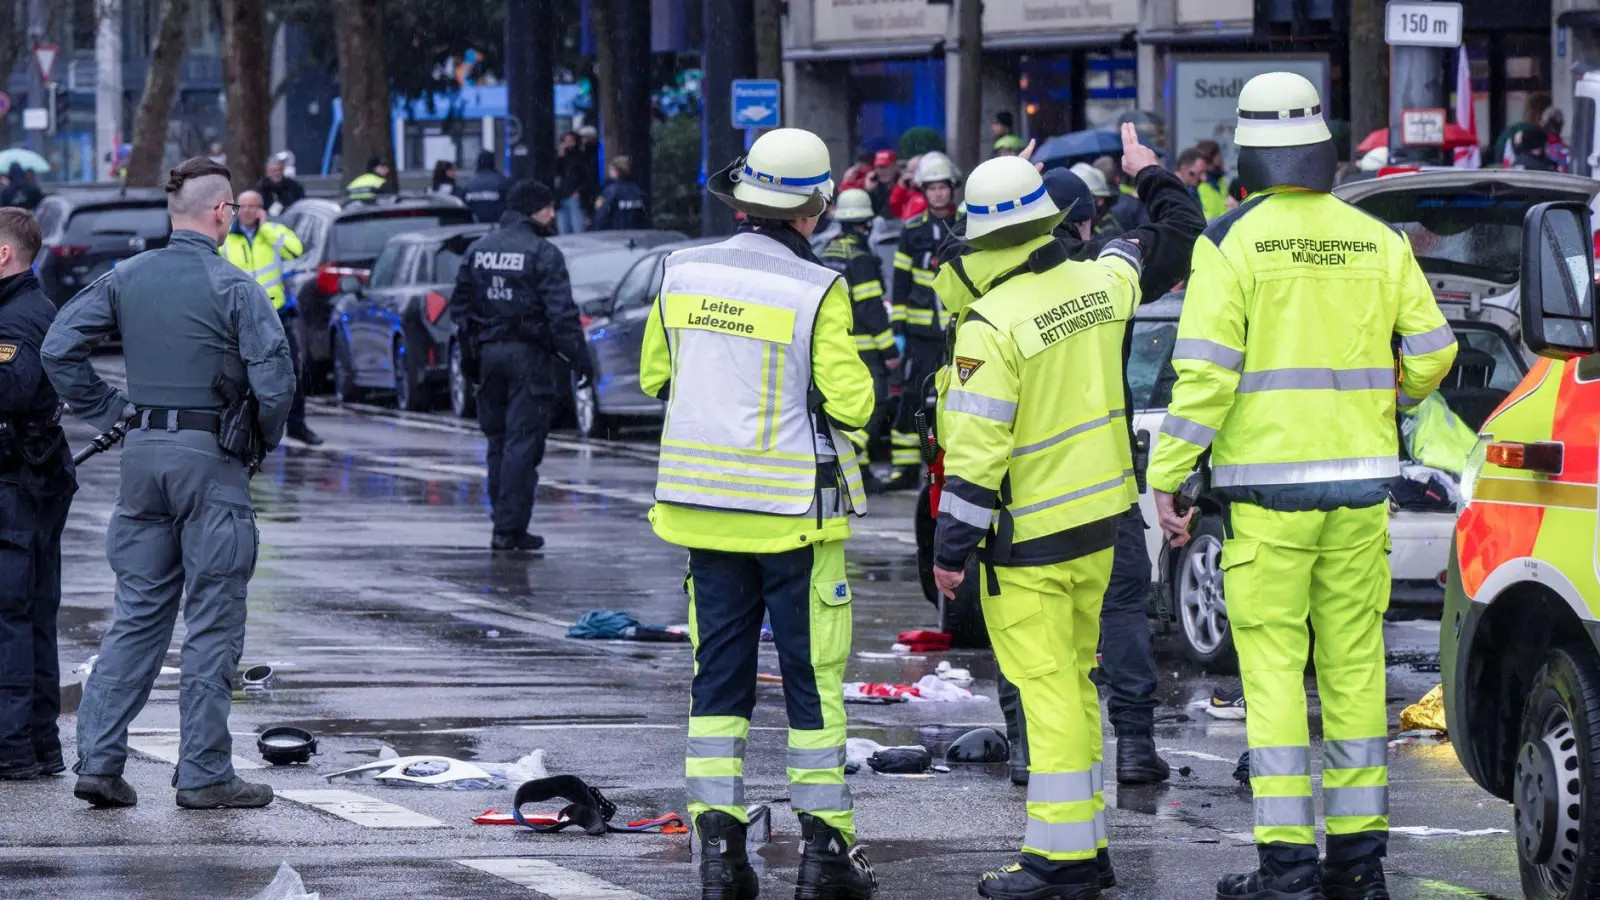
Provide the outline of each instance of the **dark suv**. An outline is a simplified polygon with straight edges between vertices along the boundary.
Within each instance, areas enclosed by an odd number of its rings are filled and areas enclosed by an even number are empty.
[[[144,251],[165,246],[171,233],[164,192],[158,189],[132,188],[121,190],[90,191],[53,194],[43,199],[35,212],[44,241],[37,268],[43,289],[58,307],[120,262]]]
[[[334,298],[341,293],[340,280],[351,276],[364,281],[389,238],[398,234],[473,223],[472,214],[461,201],[446,196],[427,196],[366,203],[307,198],[292,205],[277,220],[294,230],[304,244],[304,255],[286,265],[285,280],[289,301],[298,309],[295,322],[303,355],[302,376],[308,390],[322,390],[331,384],[333,357],[328,324]]]

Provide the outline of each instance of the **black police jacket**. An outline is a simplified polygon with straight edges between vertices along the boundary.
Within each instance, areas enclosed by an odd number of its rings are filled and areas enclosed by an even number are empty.
[[[44,294],[34,273],[31,270],[0,280],[0,420],[10,424],[16,439],[34,448],[55,441],[59,436],[59,398],[43,368],[39,349],[57,313],[55,305]],[[63,441],[53,449],[54,464],[36,467],[56,471],[70,470],[70,455]]]
[[[524,341],[561,356],[581,375],[589,372],[591,367],[577,307],[573,300],[568,272],[561,251],[539,234],[533,221],[517,212],[505,212],[500,221],[501,227],[474,242],[468,249],[449,302],[449,310],[456,325],[466,329],[479,344],[495,341]]]
[[[478,223],[493,223],[499,221],[506,210],[506,197],[510,186],[509,179],[493,169],[478,169],[460,194]]]
[[[641,188],[633,181],[619,180],[608,183],[602,193],[600,205],[594,216],[593,225],[594,230],[616,230],[649,228],[649,224],[646,212],[646,198]]]

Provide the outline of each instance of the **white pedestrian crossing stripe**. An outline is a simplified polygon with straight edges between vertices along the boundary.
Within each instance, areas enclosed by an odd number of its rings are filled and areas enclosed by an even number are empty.
[[[375,799],[353,791],[332,789],[307,789],[303,790],[281,790],[276,793],[277,797],[312,807],[367,828],[382,829],[447,827],[440,821],[397,805]]]
[[[151,732],[139,733],[131,731],[128,743],[129,749],[140,754],[176,765],[180,758],[180,735],[176,732]],[[236,770],[257,770],[265,767],[262,763],[234,756],[231,763]]]
[[[504,879],[546,895],[554,900],[651,900],[646,896],[610,883],[592,875],[567,869],[547,860],[520,858],[458,859],[460,864]]]

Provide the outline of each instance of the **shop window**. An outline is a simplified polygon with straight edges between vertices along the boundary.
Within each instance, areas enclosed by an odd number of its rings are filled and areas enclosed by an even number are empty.
[[[898,150],[898,139],[907,129],[918,126],[930,127],[942,134],[945,128],[945,72],[943,60],[923,59],[852,63],[851,68],[851,88],[858,117],[858,144],[882,144]]]

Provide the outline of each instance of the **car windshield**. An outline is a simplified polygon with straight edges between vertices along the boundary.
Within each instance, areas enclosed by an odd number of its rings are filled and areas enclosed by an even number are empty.
[[[616,285],[638,257],[648,251],[643,247],[609,250],[579,254],[565,254],[570,284],[594,290],[608,290]]]
[[[389,238],[397,234],[421,231],[443,226],[466,224],[472,221],[471,212],[464,209],[424,209],[420,210],[396,210],[377,215],[341,218],[334,223],[329,257],[333,261],[354,261],[376,259]]]
[[[1356,202],[1360,208],[1389,223],[1407,235],[1421,267],[1425,272],[1482,278],[1504,284],[1515,284],[1520,276],[1523,218],[1529,207],[1546,201],[1584,199],[1569,191],[1528,189],[1490,183],[1456,187],[1386,191]]]
[[[1131,349],[1126,372],[1135,410],[1166,408],[1170,401],[1172,378],[1162,378],[1163,372],[1171,369],[1169,361],[1176,338],[1178,322],[1172,319],[1137,319],[1133,320]]]
[[[108,236],[124,236],[150,238],[161,238],[169,235],[169,222],[165,204],[145,206],[92,207],[77,210],[69,219],[63,241],[70,244],[82,244]]]

